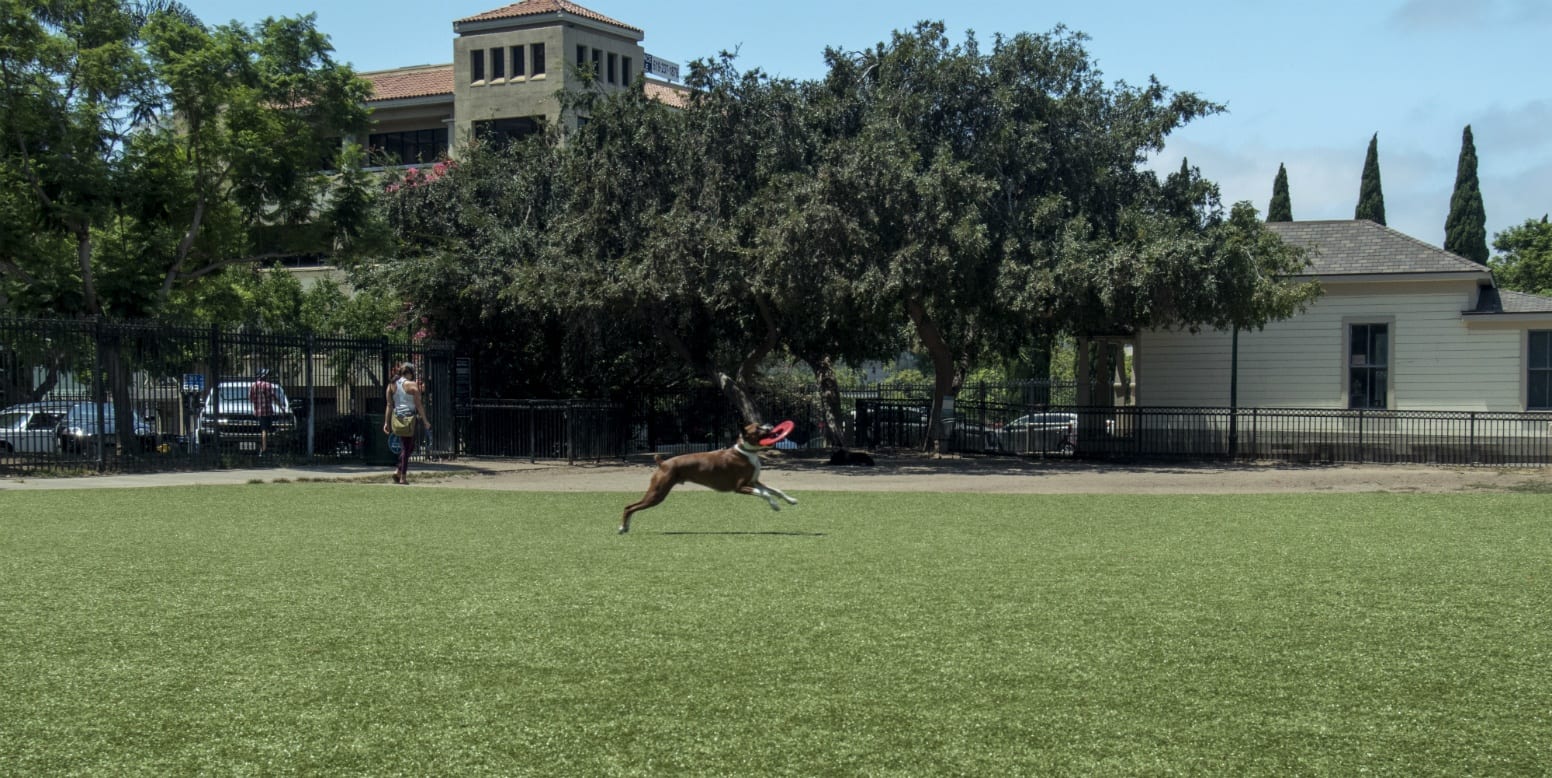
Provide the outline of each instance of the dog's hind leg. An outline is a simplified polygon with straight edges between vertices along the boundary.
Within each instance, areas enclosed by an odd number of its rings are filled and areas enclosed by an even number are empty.
[[[660,479],[655,475],[646,493],[643,498],[625,507],[620,525],[618,529],[618,534],[626,534],[629,530],[631,517],[635,512],[656,506],[662,502],[673,488],[674,483],[666,479]]]

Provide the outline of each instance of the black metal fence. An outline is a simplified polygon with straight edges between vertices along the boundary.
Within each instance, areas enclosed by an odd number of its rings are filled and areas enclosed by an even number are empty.
[[[1305,463],[1387,463],[1515,465],[1552,465],[1552,412],[1398,411],[1363,409],[1253,408],[1245,409],[1180,407],[1170,408],[1055,406],[1033,409],[990,403],[979,404],[959,402],[945,434],[950,449],[961,452],[1097,459],[1160,460],[1254,460]],[[926,425],[872,423],[872,444],[919,447]],[[883,407],[910,407],[892,403]]]
[[[410,360],[419,366],[433,423],[419,457],[484,456],[573,461],[612,459],[645,452],[677,453],[725,447],[735,440],[739,420],[722,393],[708,387],[613,400],[493,400],[473,397],[468,360],[456,359],[451,344],[200,329],[141,323],[0,318],[0,473],[81,472],[188,469],[258,464],[261,447],[271,462],[350,460],[386,464],[394,458],[381,431],[387,380],[395,365]],[[1129,460],[1254,460],[1339,463],[1552,464],[1552,413],[1290,409],[1079,407],[1074,385],[1042,382],[986,383],[965,386],[946,415],[942,449],[966,453]],[[838,419],[843,437],[861,448],[923,449],[930,435],[931,385],[882,384],[843,389]],[[795,430],[782,447],[803,450],[828,449],[818,392],[800,387],[756,397],[766,420],[794,420]],[[240,413],[250,379],[265,368],[281,388],[288,413],[261,439],[254,417]]]
[[[452,351],[448,343],[350,339],[302,334],[259,333],[99,320],[0,319],[0,470],[78,472],[195,469],[256,462],[261,452],[276,462],[352,459],[386,462],[393,457],[381,432],[387,381],[397,363],[414,362],[426,384],[433,425],[418,456],[445,456],[455,449],[452,403],[436,401],[438,393],[452,394]],[[275,416],[273,429],[261,436],[256,417],[244,408],[248,384],[262,368],[279,387],[285,412]]]

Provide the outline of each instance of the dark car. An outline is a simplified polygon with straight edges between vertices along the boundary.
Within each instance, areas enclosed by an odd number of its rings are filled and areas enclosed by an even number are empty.
[[[110,403],[82,402],[71,406],[61,422],[58,433],[60,450],[65,453],[84,453],[95,450],[104,440],[113,441],[118,433],[114,406]],[[132,411],[133,436],[141,451],[153,451],[157,445],[157,433],[149,421],[138,413]],[[99,405],[101,409],[101,427],[99,430]]]
[[[223,450],[233,449],[244,452],[258,453],[260,444],[259,420],[250,400],[250,391],[254,383],[250,378],[222,382],[205,396],[196,423],[197,436],[196,443],[200,446],[211,445],[219,438]],[[282,447],[297,434],[297,420],[283,387],[274,384],[274,403],[268,414],[272,418],[269,443],[270,447]]]

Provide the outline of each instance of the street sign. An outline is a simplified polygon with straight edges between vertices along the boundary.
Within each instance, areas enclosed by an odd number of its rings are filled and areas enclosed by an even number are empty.
[[[182,378],[182,388],[184,392],[197,393],[202,391],[204,387],[204,376],[201,374],[184,374]]]
[[[644,54],[643,63],[643,71],[645,75],[651,76],[670,81],[678,81],[680,66],[676,63],[655,57],[650,54]]]

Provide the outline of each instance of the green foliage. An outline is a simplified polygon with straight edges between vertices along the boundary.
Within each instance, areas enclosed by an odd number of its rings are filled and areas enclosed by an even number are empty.
[[[1486,265],[1489,257],[1487,242],[1484,208],[1477,171],[1477,158],[1471,128],[1468,124],[1464,129],[1455,185],[1445,226],[1444,249]]]
[[[1284,165],[1280,164],[1278,172],[1274,180],[1273,194],[1269,207],[1267,217],[1267,222],[1289,222],[1293,221],[1287,173]]]
[[[1499,254],[1491,261],[1490,265],[1497,283],[1504,288],[1535,294],[1552,295],[1552,226],[1545,215],[1539,220],[1529,219],[1522,224],[1505,230],[1495,235],[1493,247]]]
[[[1301,257],[1261,229],[1248,206],[1225,214],[1215,186],[1187,164],[1163,182],[1143,165],[1173,130],[1222,106],[1160,85],[1106,84],[1084,48],[1084,36],[1059,28],[1045,35],[1000,36],[985,50],[973,35],[953,43],[942,24],[924,23],[863,52],[828,51],[825,78],[802,83],[735,69],[731,55],[691,64],[689,106],[671,110],[635,89],[610,95],[584,90],[564,96],[567,111],[589,119],[564,140],[549,136],[500,152],[476,146],[438,176],[390,186],[388,209],[400,256],[360,284],[394,290],[460,342],[485,340],[533,373],[561,379],[550,387],[592,386],[624,391],[642,382],[710,381],[739,405],[769,355],[786,349],[824,382],[834,365],[889,357],[914,341],[927,353],[939,396],[953,392],[973,365],[1020,358],[1057,337],[1156,326],[1255,326],[1294,311],[1312,292],[1282,284],[1303,267]]]
[[[224,308],[202,304],[199,299],[225,297],[219,272],[236,261],[364,247],[373,215],[366,182],[358,175],[325,176],[314,170],[341,137],[367,128],[367,85],[331,59],[331,48],[310,17],[266,20],[251,29],[237,23],[208,29],[177,3],[133,3],[122,0],[66,0],[46,3],[4,0],[3,50],[0,54],[0,178],[7,192],[0,200],[0,236],[35,236],[35,240],[0,243],[0,300],[22,311],[52,310],[55,315],[101,314],[137,318],[201,309],[215,316]]]
[[[1384,202],[1378,158],[1376,132],[1369,143],[1362,172],[1359,195],[1354,218],[1371,220],[1381,225],[1386,225]]]
[[[229,487],[7,491],[0,522],[3,604],[0,774],[228,774],[276,771],[323,775],[514,775],[562,764],[569,775],[1003,775],[1533,775],[1544,772],[1552,642],[1544,607],[1552,598],[1544,495],[1367,494],[1214,496],[909,494],[812,492],[778,515],[753,499],[685,490],[638,518],[631,536],[611,532],[626,496],[411,489],[387,498],[382,485],[272,484]]]

